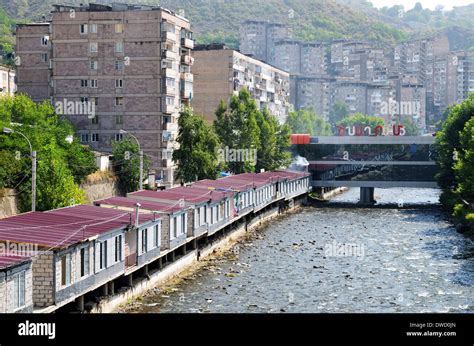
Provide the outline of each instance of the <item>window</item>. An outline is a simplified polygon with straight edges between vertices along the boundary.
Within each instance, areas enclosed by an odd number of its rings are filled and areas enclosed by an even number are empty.
[[[97,33],[97,24],[91,24],[90,27],[90,32],[93,33]]]
[[[80,27],[80,34],[87,34],[88,32],[88,25],[86,24],[81,24]]]
[[[120,236],[115,237],[115,262],[119,262],[122,261],[122,235],[118,235]]]
[[[80,249],[80,273],[81,277],[83,277],[89,274],[89,247],[85,247]]]
[[[115,100],[115,106],[122,106],[123,104],[123,97],[116,97]]]
[[[123,88],[123,79],[116,79],[115,82],[115,87],[118,88]]]
[[[80,138],[81,143],[84,143],[89,142],[89,134],[82,134],[81,133]]]
[[[93,70],[97,70],[98,68],[98,61],[92,60],[90,62],[90,69]]]
[[[154,245],[155,247],[159,247],[160,245],[160,224],[156,224],[154,227]]]
[[[168,105],[172,105],[170,106],[174,105],[175,100],[174,97],[166,97],[166,104]]]
[[[20,308],[24,306],[25,304],[25,271],[23,271],[15,275],[14,280],[14,307],[16,308]]]
[[[81,87],[88,87],[88,80],[81,80]]]
[[[43,36],[41,39],[41,44],[42,46],[46,46],[48,45],[49,37],[50,36]]]
[[[115,24],[115,33],[122,33],[123,31],[123,24],[119,23],[117,24]]]
[[[43,62],[47,62],[48,60],[48,54],[46,53],[41,53],[41,61]]]
[[[115,45],[115,52],[121,53],[122,51],[123,53],[123,42],[119,41],[120,42],[116,42]]]
[[[145,253],[147,250],[147,246],[148,228],[147,230],[146,228],[142,230],[142,249],[141,247],[142,253]]]
[[[92,80],[90,80],[90,84],[91,88],[97,88],[98,86],[98,80],[94,79]]]
[[[179,234],[185,234],[186,232],[186,214],[183,213],[181,216],[181,233]]]
[[[99,134],[97,133],[92,133],[91,140],[91,142],[98,142],[99,140]]]
[[[116,133],[115,136],[115,141],[121,141],[123,138],[123,134],[119,133]]]
[[[67,254],[61,257],[61,285],[64,286],[70,285],[71,281],[71,254]]]
[[[105,241],[99,243],[99,269],[103,269],[107,267],[107,262],[106,264],[107,256],[107,241]]]
[[[96,42],[91,42],[89,46],[90,48],[90,52],[97,52],[98,50],[98,43]]]
[[[115,120],[116,120],[116,124],[118,125],[123,124],[123,115],[116,115]]]
[[[174,224],[173,231],[173,238],[176,238],[177,236],[177,217],[176,215],[173,219],[173,226]]]
[[[116,60],[115,63],[115,70],[121,71],[122,69],[123,71],[124,66],[124,62],[120,60]]]
[[[100,116],[96,115],[91,119],[92,124],[98,124],[99,122],[99,117]]]

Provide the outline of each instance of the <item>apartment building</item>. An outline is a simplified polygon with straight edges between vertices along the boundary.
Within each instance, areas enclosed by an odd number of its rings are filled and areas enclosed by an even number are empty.
[[[195,63],[193,67],[193,71],[195,78],[195,92],[191,103],[196,113],[201,114],[209,121],[215,120],[215,112],[221,100],[228,101],[232,95],[237,94],[239,90],[245,87],[250,91],[260,109],[268,108],[269,112],[281,122],[284,122],[290,110],[290,95],[289,74],[285,71],[231,49],[227,49],[224,45],[205,45],[196,47],[194,53]]]
[[[295,77],[291,76],[291,99],[296,109],[311,108],[319,115],[320,115],[327,119],[331,108],[331,84],[334,80],[334,78],[328,77]]]
[[[350,114],[357,113],[361,113],[366,114],[367,110],[367,93],[368,83],[364,82],[357,82],[351,81],[339,80],[331,84],[331,106],[338,102],[342,102],[346,104],[350,113]]]
[[[194,44],[189,21],[172,12],[159,7],[119,4],[107,5],[90,4],[79,6],[55,5],[50,24],[19,26],[17,42],[18,56],[24,55],[20,67],[19,90],[23,90],[37,99],[41,97],[45,100],[49,95],[56,108],[60,105],[76,128],[83,143],[88,144],[96,150],[110,152],[114,141],[121,141],[127,135],[119,130],[124,130],[137,137],[144,152],[152,161],[152,168],[167,187],[173,184],[174,165],[171,159],[177,133],[177,123],[180,107],[189,103],[193,93],[193,76],[191,72],[193,61],[191,54]],[[68,106],[71,102],[82,106],[70,111]],[[32,50],[34,45],[42,45]]]
[[[288,72],[292,75],[313,76],[322,76],[327,73],[325,45],[319,42],[304,42],[288,39],[277,41],[274,45],[275,53],[274,58],[270,63]]]
[[[15,72],[11,67],[3,65],[0,65],[0,95],[6,95],[13,96],[16,91]]]
[[[51,27],[49,23],[34,23],[30,24],[18,24],[16,28],[16,48],[15,57],[17,77],[17,89],[18,93],[28,94],[33,101],[38,102],[50,99],[52,91],[51,59],[52,55],[52,47],[50,39],[50,33]]]
[[[290,31],[288,25],[277,23],[272,23],[261,21],[249,20],[242,23],[239,30],[240,40],[240,51],[244,54],[249,55],[257,59],[272,63],[278,54],[275,51],[275,43],[283,39],[290,37]]]

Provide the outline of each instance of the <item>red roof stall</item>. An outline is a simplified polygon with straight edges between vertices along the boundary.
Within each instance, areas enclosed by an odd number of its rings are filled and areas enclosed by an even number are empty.
[[[46,212],[26,213],[0,220],[0,241],[23,245],[32,244],[37,252],[33,260],[33,301],[36,307],[43,308],[52,305],[65,304],[73,300],[77,297],[115,278],[124,274],[127,269],[127,260],[129,256],[134,256],[136,266],[139,256],[137,249],[140,245],[137,234],[143,230],[152,229],[161,222],[152,214],[139,213],[137,225],[135,212],[131,212],[102,208],[95,206],[79,205]],[[146,251],[153,251],[152,247]]]

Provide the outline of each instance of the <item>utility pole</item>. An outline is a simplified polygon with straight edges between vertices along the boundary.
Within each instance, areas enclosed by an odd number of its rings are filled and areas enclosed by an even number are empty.
[[[36,151],[32,151],[31,153],[32,163],[32,212],[35,212],[36,210],[36,180],[37,162],[37,158]]]
[[[139,172],[140,172],[139,174],[140,178],[139,183],[139,190],[143,190],[143,150],[140,149],[139,154],[140,163]],[[138,144],[138,141],[137,142]]]

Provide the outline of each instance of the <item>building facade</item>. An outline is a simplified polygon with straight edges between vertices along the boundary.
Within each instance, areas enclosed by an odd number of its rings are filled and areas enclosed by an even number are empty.
[[[52,13],[52,19],[49,25],[33,26],[26,25],[19,29],[18,56],[25,54],[21,65],[23,70],[19,79],[19,90],[24,90],[37,98],[50,96],[58,113],[63,112],[74,124],[83,143],[88,144],[96,150],[110,152],[114,141],[121,141],[126,135],[122,129],[137,137],[145,154],[151,159],[152,168],[165,185],[173,185],[174,165],[170,159],[176,144],[177,124],[180,107],[189,103],[193,93],[193,77],[191,70],[193,59],[190,53],[194,45],[189,21],[170,11],[157,7],[120,4],[104,5],[90,4],[78,7],[57,5]],[[48,33],[48,43],[44,48],[48,53],[31,53],[27,45],[43,43],[39,35]],[[49,75],[31,72],[32,66],[37,59],[42,59],[36,70],[49,66]],[[44,85],[49,78],[49,91],[46,87],[30,91],[32,84]]]
[[[223,45],[197,46],[194,52],[195,63],[193,67],[195,78],[195,92],[191,103],[196,113],[203,115],[208,120],[212,122],[215,118],[215,112],[221,100],[228,101],[232,95],[237,94],[240,89],[245,88],[249,90],[260,109],[267,108],[271,115],[275,116],[281,123],[285,121],[290,109],[290,95],[289,74],[285,71],[236,51],[227,48]]]
[[[12,96],[14,95],[16,91],[15,72],[13,69],[8,66],[2,65],[0,65],[0,95],[7,95]]]

